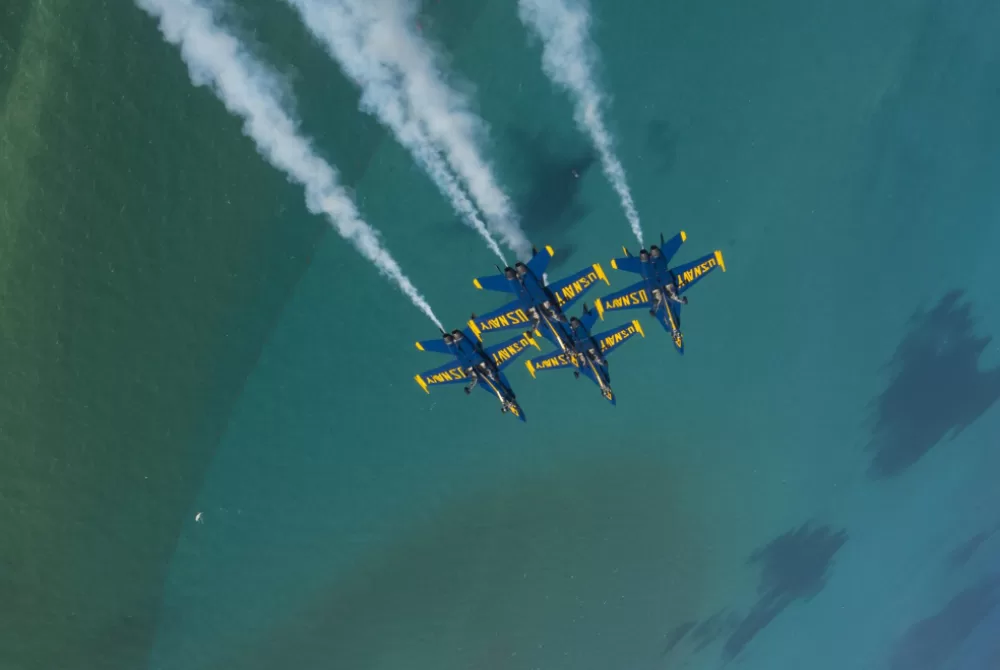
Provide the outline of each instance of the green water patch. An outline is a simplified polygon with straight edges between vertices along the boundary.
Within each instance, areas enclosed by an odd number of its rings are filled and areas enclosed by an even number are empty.
[[[289,667],[369,668],[402,666],[415,668],[508,667],[515,661],[523,667],[596,667],[648,665],[657,661],[675,618],[699,601],[705,587],[704,562],[709,549],[700,540],[695,511],[681,507],[677,473],[660,462],[619,451],[610,459],[561,463],[559,470],[514,477],[465,497],[441,500],[409,534],[398,535],[332,584],[315,579],[313,603],[234,651],[232,656],[210,667],[267,670]]]
[[[10,84],[18,70],[17,63],[25,27],[29,17],[32,6],[31,0],[8,0],[0,10],[0,101],[5,101]]]
[[[52,2],[32,6],[23,13],[24,21],[15,26],[8,26],[5,30],[16,29],[17,47],[9,49],[10,62],[5,61],[5,72],[11,75],[5,86],[4,103],[0,113],[0,191],[0,242],[4,251],[0,265],[0,309],[7,313],[12,303],[9,293],[13,276],[30,274],[32,268],[18,266],[18,237],[21,226],[28,218],[26,193],[31,191],[37,170],[35,158],[44,143],[38,127],[41,108],[50,89],[53,72],[51,54],[56,49],[59,35],[59,19]],[[5,333],[6,318],[0,318],[0,333]]]
[[[176,48],[164,44],[153,22],[128,1],[40,0],[26,7],[15,42],[18,60],[8,84],[0,127],[0,357],[4,364],[0,397],[0,666],[13,669],[98,667],[135,669],[145,664],[159,614],[162,585],[178,535],[236,400],[282,307],[327,225],[304,210],[301,190],[266,164],[241,132],[240,125],[206,89],[193,87]],[[370,123],[358,130],[356,100],[345,81],[328,91],[313,75],[331,68],[308,44],[293,52],[280,47],[327,98],[305,98],[304,115],[350,184],[360,178],[385,135]]]
[[[289,291],[298,279],[326,225],[303,210],[301,191],[264,163],[233,119],[207,90],[193,88],[176,50],[162,43],[152,21],[128,3],[41,0],[32,8],[19,49],[21,64],[11,83],[3,118],[0,329],[4,371],[0,389],[0,577],[0,665],[6,668],[143,667],[155,625],[162,581],[179,531],[234,402]]]

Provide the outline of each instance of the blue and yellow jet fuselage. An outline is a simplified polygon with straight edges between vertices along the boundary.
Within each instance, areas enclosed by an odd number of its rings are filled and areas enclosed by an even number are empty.
[[[500,400],[502,413],[509,412],[524,422],[525,417],[511,386],[503,372],[504,368],[511,363],[530,346],[539,349],[537,342],[527,333],[487,349],[467,330],[456,330],[449,333],[442,333],[442,338],[417,342],[416,347],[422,351],[431,351],[451,355],[454,360],[441,366],[414,376],[417,382],[428,394],[431,386],[464,382],[466,393],[478,386],[491,393]]]
[[[599,281],[609,282],[600,265],[595,263],[551,285],[546,282],[545,271],[554,252],[550,246],[541,251],[537,251],[527,263],[517,262],[514,267],[507,267],[499,274],[476,278],[473,283],[477,288],[511,294],[515,298],[501,307],[481,316],[473,315],[467,326],[481,342],[484,333],[516,328],[531,331],[553,339],[561,350],[565,350],[568,343],[564,326],[568,324],[566,310],[588,290]]]
[[[594,302],[602,320],[605,312],[646,307],[670,335],[678,352],[684,354],[684,339],[680,327],[681,307],[687,303],[687,298],[683,294],[695,283],[716,268],[726,269],[721,251],[716,251],[687,264],[671,268],[668,264],[686,239],[686,234],[682,231],[665,243],[661,234],[661,247],[651,246],[650,250],[642,249],[637,257],[631,256],[626,248],[622,248],[626,256],[610,261],[613,268],[638,274],[643,278],[638,282]]]
[[[616,398],[610,384],[610,377],[607,355],[636,334],[645,336],[637,320],[614,329],[595,335],[591,334],[591,329],[598,317],[585,306],[581,318],[572,317],[568,323],[558,323],[553,330],[558,332],[558,336],[542,330],[544,336],[558,346],[557,341],[565,342],[566,346],[560,351],[540,356],[526,362],[526,366],[534,378],[537,371],[564,368],[573,368],[575,376],[582,374],[592,380],[599,388],[602,395],[612,404],[616,404]]]

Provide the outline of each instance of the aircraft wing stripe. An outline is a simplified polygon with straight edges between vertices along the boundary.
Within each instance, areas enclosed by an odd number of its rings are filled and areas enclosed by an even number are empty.
[[[537,357],[526,362],[526,365],[533,378],[539,370],[549,370],[570,367],[577,367],[572,357],[564,353],[554,353]]]
[[[536,340],[527,333],[524,334],[490,348],[487,352],[499,369],[502,369],[511,363],[523,353],[528,350],[528,347],[532,346],[539,350],[541,350]]]
[[[592,336],[598,344],[602,353],[606,355],[636,335],[645,336],[637,319],[632,321],[617,328]]]
[[[424,391],[429,393],[429,386],[453,384],[467,381],[468,377],[462,367],[457,360],[453,360],[443,365],[416,375],[415,379]]]
[[[599,263],[595,263],[549,286],[549,288],[562,308],[566,309],[599,281],[603,281],[609,285],[607,277]]]
[[[717,251],[700,258],[687,264],[674,268],[672,272],[676,278],[678,291],[682,292],[698,281],[717,267],[724,267],[724,263],[722,259],[721,252]]]
[[[499,331],[517,327],[527,327],[532,321],[518,301],[513,301],[484,315],[476,316],[470,320],[468,325],[477,338],[482,340],[482,333]]]
[[[603,313],[618,310],[639,308],[647,305],[652,301],[644,279],[640,281],[611,294],[607,295],[595,302],[599,316],[603,319]]]

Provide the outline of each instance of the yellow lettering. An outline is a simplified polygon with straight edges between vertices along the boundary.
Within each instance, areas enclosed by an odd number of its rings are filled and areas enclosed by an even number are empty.
[[[594,270],[560,290],[556,297],[560,305],[569,300],[579,295],[587,289],[597,278],[597,274]]]
[[[480,320],[477,325],[480,331],[484,332],[497,329],[505,328],[527,322],[527,316],[521,308],[486,320]]]
[[[617,332],[602,339],[600,346],[602,352],[628,339],[637,332],[634,325],[630,325]]]
[[[432,376],[425,376],[424,381],[429,385],[443,383],[455,380],[463,379],[466,376],[461,367],[456,367]]]
[[[678,288],[685,285],[698,278],[718,265],[717,260],[713,257],[708,260],[693,268],[685,271],[681,274],[677,276],[677,284]]]
[[[535,367],[539,369],[549,369],[559,367],[570,363],[564,354],[561,354],[545,359],[539,362]]]
[[[494,361],[498,364],[514,357],[525,348],[527,342],[526,338],[522,338],[522,339],[498,351],[493,354]]]

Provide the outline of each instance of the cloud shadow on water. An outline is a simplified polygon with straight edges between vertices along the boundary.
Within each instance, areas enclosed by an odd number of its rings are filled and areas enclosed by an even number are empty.
[[[511,126],[505,133],[508,141],[516,147],[516,154],[522,163],[526,181],[530,186],[516,197],[516,204],[526,234],[539,248],[546,244],[552,245],[557,253],[550,263],[550,269],[557,269],[571,257],[576,247],[567,240],[568,234],[590,211],[580,201],[583,177],[596,164],[596,156],[591,148],[579,145],[569,148],[557,147],[552,138],[543,132],[532,133]]]
[[[888,386],[875,403],[873,432],[867,449],[873,453],[870,471],[873,476],[883,478],[899,475],[917,462],[946,437],[954,438],[975,421],[1000,397],[1000,367],[981,372],[978,361],[993,338],[974,334],[971,302],[965,301],[963,291],[955,290],[948,293],[930,311],[920,311],[912,317],[909,332],[899,345],[889,365],[892,377]]]
[[[988,530],[977,534],[961,544],[949,555],[949,565],[954,569],[958,569],[964,567],[972,558],[986,541],[994,534]]]
[[[662,174],[668,172],[672,169],[676,159],[677,147],[679,140],[679,134],[668,121],[660,119],[654,119],[647,124],[647,131],[646,146],[653,154],[656,159],[656,170]]]
[[[732,660],[765,628],[792,603],[799,600],[809,601],[823,590],[834,557],[849,537],[844,530],[835,530],[828,526],[813,527],[809,522],[796,530],[785,533],[751,555],[748,564],[760,566],[761,572],[758,589],[759,599],[750,612],[729,635],[723,647],[723,656]]]
[[[666,656],[680,643],[684,640],[687,635],[697,626],[698,622],[694,621],[687,621],[678,625],[667,634],[662,655]]]
[[[966,589],[953,598],[937,613],[913,624],[894,645],[888,667],[892,670],[942,670],[950,666],[949,661],[979,625],[985,619],[1000,605],[1000,577],[992,576]]]
[[[806,523],[797,529],[784,533],[753,553],[746,562],[760,569],[757,601],[745,615],[726,608],[699,622],[686,622],[669,633],[663,656],[669,654],[683,642],[688,654],[694,656],[723,639],[721,653],[724,662],[732,661],[745,649],[747,645],[787,608],[797,601],[809,601],[823,590],[835,556],[849,538],[846,531],[829,526]]]

